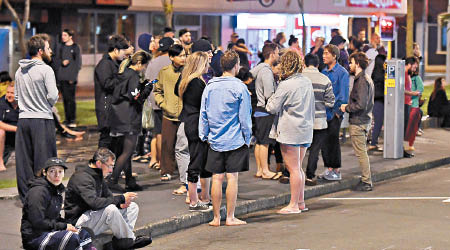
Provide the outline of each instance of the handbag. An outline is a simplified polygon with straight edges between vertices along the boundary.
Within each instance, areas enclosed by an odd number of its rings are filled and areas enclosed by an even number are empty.
[[[145,129],[149,130],[154,128],[153,109],[148,99],[144,102],[142,114],[142,127]]]

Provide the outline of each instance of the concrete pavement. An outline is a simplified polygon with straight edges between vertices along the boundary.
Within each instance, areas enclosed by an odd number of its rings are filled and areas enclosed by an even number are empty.
[[[146,189],[140,193],[137,202],[140,206],[140,214],[136,225],[137,233],[142,234],[150,232],[155,236],[166,234],[208,222],[212,217],[212,213],[192,213],[188,212],[187,206],[184,202],[186,196],[175,196],[171,194],[172,190],[178,187],[178,181],[163,183],[159,181],[159,172],[147,168],[144,164],[133,164],[134,172],[140,173],[140,182]],[[450,163],[450,157],[448,143],[450,139],[450,132],[442,129],[427,129],[424,136],[416,138],[416,157],[411,159],[390,160],[382,158],[382,154],[370,155],[374,181],[380,181]],[[286,203],[289,199],[289,185],[280,184],[276,181],[256,179],[253,176],[256,171],[255,160],[251,159],[250,171],[240,175],[237,216],[260,210],[272,208]],[[357,182],[357,177],[360,173],[357,160],[349,141],[342,145],[343,172],[343,180],[339,182],[323,183],[314,187],[307,187],[305,195],[309,198],[346,189]],[[8,246],[20,246],[20,225],[21,209],[15,206],[15,200],[0,200],[0,205],[6,211],[0,214],[0,223],[4,226],[0,230],[0,242],[7,242]],[[88,135],[85,144],[72,143],[67,149],[68,153],[72,153],[69,158],[85,160],[91,157],[96,144],[96,134]],[[319,163],[318,173],[323,171],[321,159]],[[85,156],[79,157],[75,153],[77,149]],[[275,165],[274,158],[271,165],[273,170]],[[16,172],[11,167],[8,171]],[[0,173],[1,180],[4,173]],[[375,183],[375,190],[379,187]],[[4,190],[0,190],[1,197]],[[0,250],[4,247],[1,243]],[[70,163],[72,167],[76,163]],[[303,165],[306,166],[306,159]],[[66,150],[62,145],[62,150]]]
[[[256,249],[260,250],[325,249],[362,249],[369,250],[392,249],[449,249],[450,241],[448,234],[449,213],[450,203],[444,203],[445,198],[450,197],[450,165],[398,178],[377,184],[376,189],[371,192],[363,192],[345,191],[308,200],[307,204],[310,210],[305,213],[290,215],[276,215],[277,208],[253,213],[241,217],[249,223],[238,228],[222,226],[218,229],[203,225],[155,239],[153,245],[146,249],[163,249],[167,250],[192,248],[206,250],[213,250]]]

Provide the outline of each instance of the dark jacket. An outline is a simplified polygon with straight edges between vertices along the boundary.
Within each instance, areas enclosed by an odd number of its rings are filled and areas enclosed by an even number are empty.
[[[93,168],[86,166],[80,165],[76,167],[76,172],[71,177],[68,184],[65,199],[65,217],[67,221],[75,225],[79,217],[85,212],[89,210],[99,210],[105,208],[109,205],[113,204],[118,207],[126,201],[123,195],[113,196],[112,192],[108,188],[106,183],[105,183],[101,169]]]
[[[81,68],[82,63],[81,50],[79,46],[75,43],[70,46],[66,46],[65,44],[61,44],[58,48],[57,55],[59,63],[60,63],[59,68],[56,73],[58,81],[72,81],[76,82],[78,78],[78,74]],[[65,66],[61,63],[65,60],[69,60],[69,64]]]
[[[445,90],[441,89],[436,92],[434,99],[431,99],[431,96],[430,98],[428,106],[428,115],[431,117],[442,117],[447,115],[450,111],[450,107],[449,102],[447,98]]]
[[[183,95],[183,107],[182,111],[180,115],[180,120],[185,122],[185,132],[187,137],[189,141],[193,141],[200,140],[198,128],[202,94],[206,86],[205,82],[198,78],[194,78],[188,85]],[[176,83],[175,91],[175,95],[180,96],[178,92],[180,80]]]
[[[372,81],[369,76],[366,75],[364,70],[356,76],[354,80],[354,84],[350,95],[348,105],[345,110],[349,113],[349,123],[353,125],[358,125],[369,124],[371,121],[371,115],[374,103],[374,87]]]
[[[141,133],[142,128],[142,110],[144,102],[149,95],[152,89],[152,85],[148,84],[145,88],[146,81],[145,83],[140,83],[140,78],[139,73],[132,69],[127,67],[124,72],[118,75],[119,84],[114,89],[112,100],[110,119],[111,132],[116,133],[124,133],[133,132],[133,134]]]
[[[95,108],[99,130],[109,127],[109,122],[108,117],[110,112],[111,98],[114,88],[119,82],[117,76],[119,64],[110,57],[107,52],[99,62],[95,68],[94,78],[95,90]]]
[[[67,225],[61,217],[60,214],[63,201],[62,193],[63,193],[65,189],[63,184],[56,186],[52,184],[45,178],[40,177],[30,180],[29,185],[30,188],[27,194],[24,206],[22,210],[23,212],[21,223],[22,242],[26,250],[27,248],[27,244],[34,239],[40,236],[42,233],[61,230],[66,230]]]

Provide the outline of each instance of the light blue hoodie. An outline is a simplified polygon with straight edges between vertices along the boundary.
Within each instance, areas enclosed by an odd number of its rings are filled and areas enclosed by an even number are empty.
[[[58,90],[57,90],[55,77],[53,69],[44,62],[40,60],[32,59],[23,59],[18,62],[20,66],[15,75],[15,98],[18,102],[19,112],[19,119],[29,118],[40,119],[53,119],[52,108],[58,100]]]

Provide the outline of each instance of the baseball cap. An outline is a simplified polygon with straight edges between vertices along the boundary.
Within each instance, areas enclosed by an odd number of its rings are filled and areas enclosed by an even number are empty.
[[[202,39],[198,39],[200,40],[195,41],[192,46],[192,53],[199,51],[206,52],[207,52],[213,49],[212,48],[211,44],[208,40]]]
[[[138,37],[138,46],[143,50],[147,52],[151,52],[149,50],[149,44],[150,46],[152,36],[150,34],[146,33],[142,34]]]
[[[163,38],[159,40],[159,46],[158,51],[165,52],[169,50],[170,46],[174,44],[174,40],[172,38],[168,37],[163,37]]]
[[[45,169],[46,169],[53,166],[60,166],[64,168],[65,169],[67,169],[67,167],[64,160],[60,158],[54,157],[50,158],[45,162]]]

